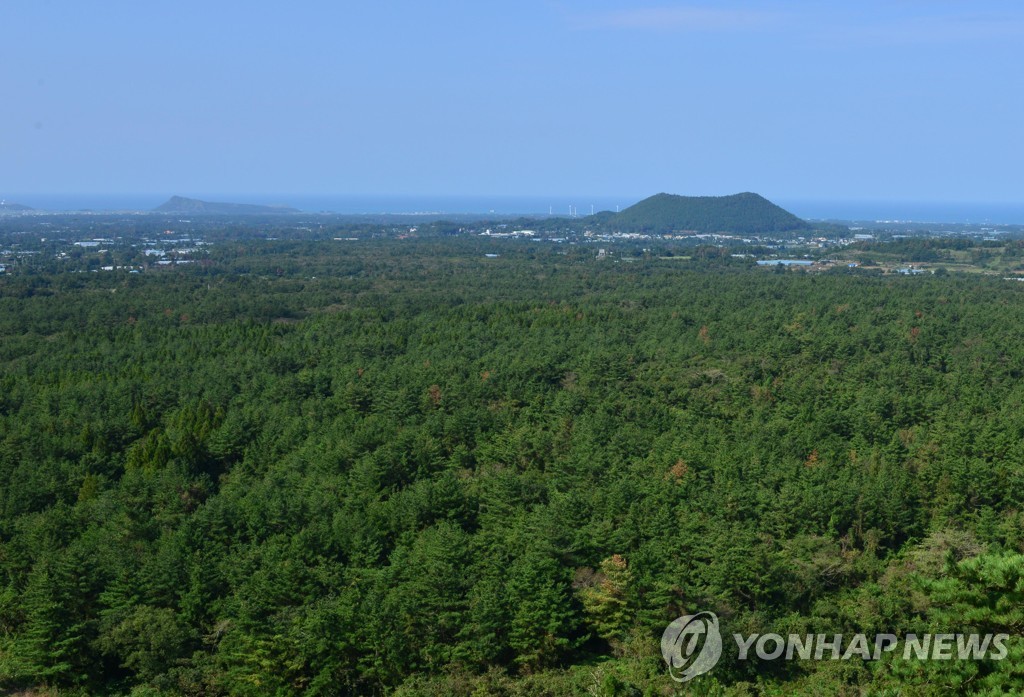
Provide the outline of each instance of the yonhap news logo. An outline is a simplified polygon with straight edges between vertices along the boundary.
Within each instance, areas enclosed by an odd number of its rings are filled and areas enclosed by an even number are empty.
[[[722,654],[722,641],[717,616],[710,612],[700,612],[694,615],[688,615],[676,619],[666,628],[662,636],[661,647],[663,657],[669,667],[669,672],[673,679],[679,682],[685,682],[714,668]]]
[[[812,634],[783,636],[775,633],[742,635],[738,633],[733,635],[739,660],[759,659],[765,661],[780,660],[879,660],[888,654],[895,660],[958,660],[962,661],[1003,660],[1008,656],[1007,642],[1009,634],[906,634],[901,638],[895,634]],[[678,682],[686,682],[713,669],[722,657],[723,643],[717,616],[713,612],[704,611],[680,617],[668,625],[662,635],[661,649],[671,677]]]

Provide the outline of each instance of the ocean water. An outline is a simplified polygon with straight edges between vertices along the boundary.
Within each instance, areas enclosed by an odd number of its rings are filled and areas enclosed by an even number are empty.
[[[201,193],[181,195],[207,201],[291,206],[306,212],[324,212],[346,214],[471,214],[585,216],[593,212],[622,209],[635,203],[642,197],[574,196],[565,195],[543,196],[413,196],[373,195],[311,195],[265,194],[257,195]],[[170,196],[137,194],[113,195],[76,195],[10,195],[7,200],[45,211],[143,211],[155,208],[165,202]]]
[[[639,201],[643,196],[536,195],[532,196],[321,195],[192,193],[183,195],[202,200],[289,206],[308,212],[326,212],[344,214],[466,214],[586,216],[593,212],[621,210]],[[1024,203],[907,202],[903,201],[843,201],[776,199],[776,203],[804,219],[858,221],[890,221],[930,223],[1024,224]],[[24,195],[6,196],[7,200],[45,211],[146,211],[161,205],[170,196],[161,194],[53,195]]]
[[[779,199],[776,203],[798,216],[806,219],[879,222],[880,221],[927,223],[996,224],[1006,225],[1024,224],[1024,203],[919,202],[897,201],[808,201]]]

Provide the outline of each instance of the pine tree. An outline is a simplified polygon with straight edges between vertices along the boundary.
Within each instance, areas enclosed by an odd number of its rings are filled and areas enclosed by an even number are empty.
[[[636,617],[636,600],[632,574],[624,557],[616,554],[603,560],[600,565],[600,570],[591,581],[579,590],[579,596],[585,610],[588,622],[594,629],[597,635],[610,642],[614,650],[628,633]]]

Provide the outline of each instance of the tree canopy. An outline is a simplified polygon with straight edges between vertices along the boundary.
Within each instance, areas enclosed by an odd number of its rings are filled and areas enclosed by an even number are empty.
[[[68,693],[231,695],[663,694],[673,688],[658,650],[662,630],[675,617],[700,610],[717,612],[725,632],[1020,632],[1024,491],[1024,287],[981,276],[891,277],[764,271],[713,257],[682,262],[645,256],[626,263],[596,262],[590,250],[488,241],[500,258],[485,258],[478,240],[350,242],[226,242],[210,251],[212,264],[149,274],[22,274],[0,278],[0,687]],[[921,666],[890,661],[756,663],[728,651],[715,671],[692,682],[694,694],[941,694],[1024,690],[1020,645],[1004,660]]]

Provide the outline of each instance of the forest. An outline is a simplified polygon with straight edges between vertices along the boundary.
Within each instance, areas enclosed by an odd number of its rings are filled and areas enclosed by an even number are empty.
[[[712,251],[676,259],[620,254],[597,260],[591,248],[512,241],[438,238],[345,241],[227,240],[211,246],[207,263],[146,273],[57,273],[39,266],[0,276],[0,690],[31,695],[607,695],[992,695],[1024,693],[1024,286],[981,274],[907,276],[756,268]],[[671,679],[658,644],[669,621],[702,610],[716,613],[724,633],[1009,633],[1004,660],[903,661],[891,654],[872,661],[741,661],[731,640],[715,669],[682,685]]]

